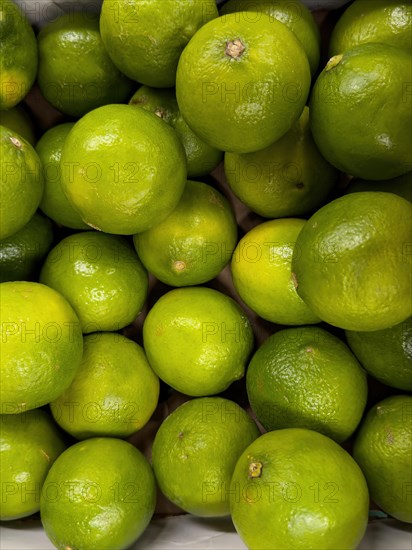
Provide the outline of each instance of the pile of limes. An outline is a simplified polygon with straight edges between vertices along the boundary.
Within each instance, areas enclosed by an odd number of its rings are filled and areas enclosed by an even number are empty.
[[[0,0],[0,277],[1,321],[0,439],[1,521],[11,521],[39,513],[46,533],[56,548],[128,549],[142,533],[166,496],[169,510],[203,516],[230,516],[242,540],[250,549],[356,549],[365,534],[370,506],[404,522],[412,523],[412,216],[411,195],[412,141],[412,4],[401,0],[356,0],[346,8],[314,16],[300,0],[229,0],[217,6],[215,0],[103,0],[99,14],[80,9],[50,18],[40,30],[12,0]]]

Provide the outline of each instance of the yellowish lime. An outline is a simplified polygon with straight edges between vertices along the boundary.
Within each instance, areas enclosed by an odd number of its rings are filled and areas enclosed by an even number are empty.
[[[99,436],[128,437],[146,424],[157,406],[159,394],[159,380],[148,364],[144,351],[137,343],[117,333],[95,333],[84,338],[84,350],[82,362],[72,383],[59,397],[50,404],[53,417],[63,429],[78,439],[82,439]]]
[[[62,436],[52,419],[43,409],[36,409],[18,414],[6,414],[0,415],[1,442],[0,451],[0,475],[2,486],[2,499],[0,507],[0,517],[1,521],[17,519],[28,516],[38,511],[40,507],[40,493],[47,474],[54,461],[64,450],[66,446]]]
[[[73,309],[62,295],[47,286],[38,283],[17,281],[0,283],[0,311],[1,315],[0,332],[1,374],[0,397],[2,414],[16,414],[45,405],[60,395],[71,383],[81,362],[83,347],[83,341],[80,323]]]
[[[230,297],[216,290],[203,287],[187,287],[172,290],[162,296],[151,308],[144,322],[143,329],[144,346],[150,365],[160,378],[176,390],[191,396],[209,396],[223,391],[233,382],[243,377],[246,364],[253,347],[253,332],[247,317],[238,304]]]
[[[291,269],[291,262],[296,240],[306,220],[288,218],[268,221],[253,228],[239,241],[231,260],[231,272],[234,285],[241,299],[262,318],[275,323],[287,325],[297,325],[317,323],[321,320],[314,314],[297,293]]]
[[[148,230],[134,236],[134,243],[139,256],[145,266],[157,279],[171,286],[185,286],[201,284],[217,276],[229,261],[237,242],[237,227],[234,213],[229,203],[221,193],[209,185],[200,182],[188,181],[179,204],[163,222]]]
[[[129,105],[107,105],[89,112],[78,121],[69,133],[63,147],[61,161],[63,190],[72,205],[79,213],[84,222],[94,228],[109,233],[128,235],[143,231],[163,221],[177,205],[184,189],[187,173],[185,152],[175,131],[153,114]]]

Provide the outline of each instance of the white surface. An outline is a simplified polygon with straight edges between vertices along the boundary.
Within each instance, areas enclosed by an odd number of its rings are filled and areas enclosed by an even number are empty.
[[[208,550],[212,549],[221,550],[245,550],[246,548],[237,534],[229,518],[213,519],[203,519],[187,515],[154,520],[135,544],[131,550]],[[368,525],[367,532],[358,550],[412,550],[412,526],[398,522],[394,520],[375,520]],[[46,536],[39,522],[30,521],[24,526],[23,521],[12,525],[3,523],[0,529],[0,550],[53,550],[54,547]]]

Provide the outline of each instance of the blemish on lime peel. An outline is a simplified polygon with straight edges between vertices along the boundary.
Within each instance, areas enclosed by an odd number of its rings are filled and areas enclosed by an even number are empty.
[[[183,261],[175,261],[173,265],[173,266],[175,270],[180,272],[186,269],[186,263]]]
[[[261,476],[263,465],[261,462],[251,462],[249,465],[248,473],[248,477],[251,478],[257,478]]]
[[[22,145],[21,141],[17,138],[13,136],[12,136],[9,138],[11,142],[12,142],[15,147],[20,148],[22,147]]]
[[[234,59],[241,57],[241,56],[246,48],[245,46],[239,38],[232,40],[226,42],[226,44],[225,55]]]
[[[343,57],[343,54],[338,54],[329,59],[329,60],[326,65],[325,70],[327,72],[337,66],[341,61]]]

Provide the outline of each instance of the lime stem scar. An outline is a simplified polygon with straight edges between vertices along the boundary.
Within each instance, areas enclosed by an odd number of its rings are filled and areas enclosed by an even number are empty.
[[[226,46],[225,54],[230,57],[233,58],[238,58],[241,56],[245,49],[245,47],[241,40],[238,37],[237,39],[229,41],[227,41]]]

